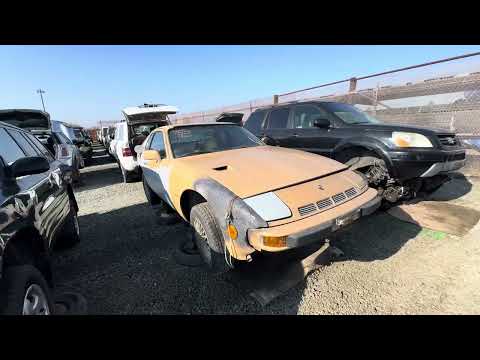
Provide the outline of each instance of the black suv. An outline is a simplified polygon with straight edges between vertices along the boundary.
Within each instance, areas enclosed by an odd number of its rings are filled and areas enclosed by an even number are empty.
[[[51,291],[53,284],[50,255],[53,246],[69,247],[79,242],[80,236],[77,215],[78,208],[71,185],[72,168],[60,163],[40,141],[28,131],[0,122],[0,314],[51,314],[53,310]]]
[[[245,122],[244,127],[268,144],[308,151],[333,158],[350,166],[352,170],[362,171],[367,177],[371,186],[376,187],[387,201],[394,202],[403,197],[413,196],[420,191],[430,191],[442,184],[447,178],[446,173],[462,168],[466,161],[464,148],[454,133],[445,130],[433,129],[423,127],[385,124],[353,106],[345,103],[312,101],[276,105],[254,111]],[[232,116],[232,122],[238,122],[238,116]]]

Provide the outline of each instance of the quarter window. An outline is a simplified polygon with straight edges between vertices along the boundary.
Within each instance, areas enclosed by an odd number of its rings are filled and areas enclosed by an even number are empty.
[[[252,113],[252,114],[247,120],[244,126],[244,127],[252,133],[257,135],[261,132],[265,115],[265,111],[259,111]]]
[[[163,134],[162,132],[158,132],[154,134],[154,135],[150,145],[150,149],[159,151],[161,157],[164,158],[166,157],[165,145],[164,141]]]
[[[20,147],[6,131],[6,130],[0,127],[0,154],[5,162],[10,165],[17,160],[26,156]]]
[[[294,128],[313,128],[314,121],[318,119],[329,119],[328,113],[325,111],[313,105],[295,105],[293,124]]]
[[[271,111],[269,115],[268,126],[269,129],[283,129],[287,127],[288,120],[289,114],[289,108],[282,108],[280,109],[276,109]]]

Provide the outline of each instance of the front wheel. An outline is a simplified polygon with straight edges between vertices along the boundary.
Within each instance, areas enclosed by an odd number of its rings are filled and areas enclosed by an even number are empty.
[[[39,271],[34,267],[30,265],[24,265],[20,266],[13,266],[6,269],[0,286],[1,290],[0,295],[0,313],[7,315],[50,315],[53,311],[53,305],[51,291],[45,279]]]
[[[214,273],[222,273],[226,272],[231,268],[227,265],[223,238],[220,230],[212,213],[208,204],[205,202],[195,205],[192,209],[190,215],[190,222],[194,230],[194,241],[200,255],[207,268]]]

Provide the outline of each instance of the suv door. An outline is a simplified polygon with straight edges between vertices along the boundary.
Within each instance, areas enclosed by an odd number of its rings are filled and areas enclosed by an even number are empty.
[[[330,157],[336,144],[340,139],[335,136],[334,122],[330,114],[315,104],[298,104],[294,106],[291,123],[292,131],[292,137],[289,142],[291,147],[302,150]],[[329,128],[320,128],[314,126],[314,121],[318,119],[327,119],[331,124]]]
[[[34,217],[34,225],[39,231],[43,238],[48,241],[49,247],[63,224],[70,208],[68,195],[62,183],[60,170],[58,166],[59,162],[55,160],[48,150],[31,134],[15,130],[10,128],[6,129],[2,128],[0,131],[2,155],[5,160],[6,154],[3,153],[3,142],[11,147],[18,147],[25,156],[42,156],[46,158],[50,165],[50,170],[43,173],[19,177],[15,181],[19,191],[16,196],[22,203],[25,208],[33,207],[30,214]]]
[[[286,106],[288,107],[274,108],[269,112],[267,117],[266,124],[263,134],[263,137],[273,139],[275,145],[286,147],[292,147],[290,142],[292,135],[292,129],[288,126],[289,122],[290,114],[290,107]]]

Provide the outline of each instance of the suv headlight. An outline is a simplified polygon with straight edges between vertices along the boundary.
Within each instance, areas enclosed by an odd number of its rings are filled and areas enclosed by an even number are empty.
[[[290,210],[286,204],[276,195],[272,192],[250,197],[243,200],[246,204],[252,208],[255,212],[267,222],[281,219],[286,218],[291,216],[292,214]]]
[[[430,140],[425,136],[421,134],[416,133],[404,132],[392,132],[392,141],[395,146],[405,148],[415,148],[419,147],[426,148],[432,148],[433,146]]]

